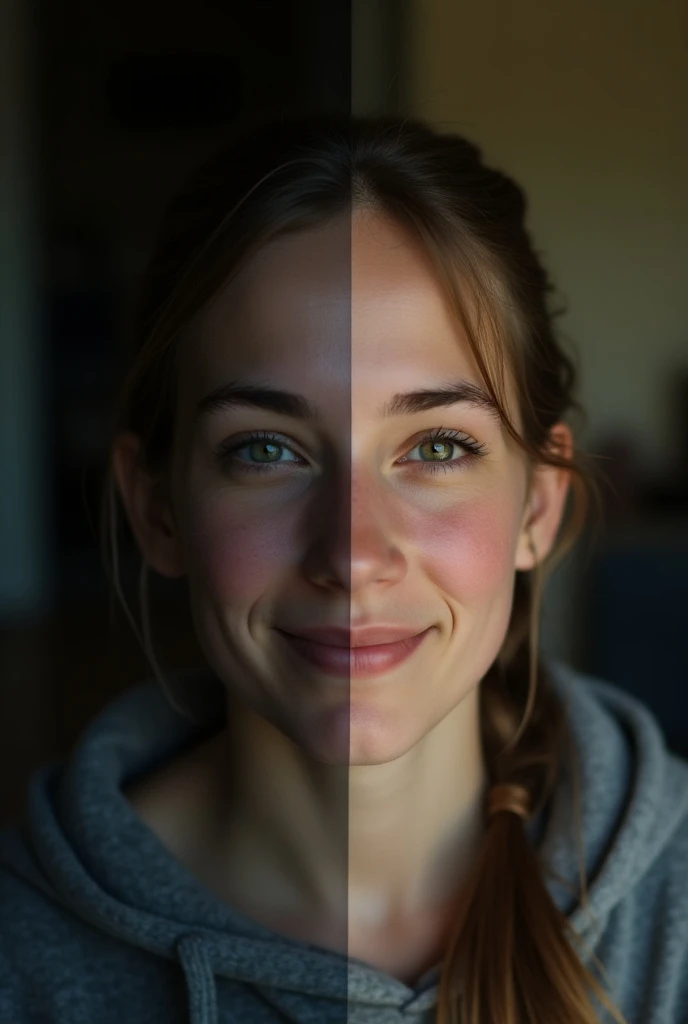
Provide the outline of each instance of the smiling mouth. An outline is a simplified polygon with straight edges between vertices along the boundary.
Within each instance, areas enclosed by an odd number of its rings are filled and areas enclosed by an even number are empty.
[[[308,637],[294,635],[281,630],[276,630],[285,640],[290,648],[302,659],[330,675],[360,678],[378,675],[389,671],[407,660],[420,646],[433,627],[428,627],[425,631],[385,642],[361,644],[342,643],[342,632],[327,634],[338,643],[327,643]],[[385,635],[389,636],[392,631],[379,629],[377,633],[369,632],[369,639]],[[321,631],[317,636],[322,636],[325,631]]]
[[[346,628],[335,626],[306,627],[279,631],[303,639],[310,640],[321,645],[345,648],[357,648],[379,646],[390,644],[411,639],[425,631],[416,626],[380,625],[363,626]]]

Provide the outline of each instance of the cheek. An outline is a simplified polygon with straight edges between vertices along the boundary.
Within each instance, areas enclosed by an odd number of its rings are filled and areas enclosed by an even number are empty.
[[[426,571],[445,593],[462,602],[490,597],[500,588],[513,580],[516,535],[513,518],[506,502],[478,500],[431,511],[426,508],[408,524],[409,535]]]
[[[266,512],[251,515],[218,503],[195,509],[189,521],[189,545],[191,553],[191,571],[216,597],[233,604],[241,604],[269,590],[276,579],[293,563],[294,553],[293,531],[284,514],[272,516]]]

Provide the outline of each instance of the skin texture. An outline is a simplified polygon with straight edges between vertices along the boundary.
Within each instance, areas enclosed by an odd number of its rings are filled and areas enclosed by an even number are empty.
[[[525,457],[487,411],[462,404],[383,420],[377,409],[395,394],[462,378],[481,383],[464,333],[451,314],[423,251],[399,226],[370,211],[275,241],[258,255],[203,313],[182,350],[174,466],[163,492],[134,467],[137,438],[122,434],[115,448],[115,474],[140,550],[151,568],[167,577],[187,576],[196,631],[207,660],[227,688],[229,728],[132,788],[128,795],[139,813],[181,860],[222,898],[284,932],[348,952],[409,980],[439,956],[446,921],[481,837],[486,775],[479,741],[478,684],[496,657],[509,626],[515,571],[533,568],[528,530],[540,560],[551,550],[563,512],[570,475],[557,469],[538,466],[528,495]],[[290,660],[273,628],[356,623],[360,621],[434,628],[410,660],[373,679],[336,679]],[[240,406],[219,411],[193,429],[194,405],[215,387],[238,376],[305,395],[322,413],[318,424]],[[244,472],[213,454],[218,447],[253,429],[273,432],[285,446],[279,464],[262,473]],[[441,442],[457,468],[431,473],[432,446],[418,447],[428,432],[442,426],[485,446],[483,457],[471,457],[459,445]],[[567,425],[557,424],[552,439],[568,455],[573,441]],[[261,459],[259,446],[238,456],[243,461]],[[521,426],[513,390],[509,408]]]

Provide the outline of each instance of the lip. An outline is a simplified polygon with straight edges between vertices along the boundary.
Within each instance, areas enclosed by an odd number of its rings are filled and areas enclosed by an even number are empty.
[[[422,631],[413,626],[372,625],[358,628],[326,627],[308,627],[300,628],[289,634],[324,645],[345,648],[359,648],[394,643],[414,637]]]
[[[284,638],[290,648],[313,665],[331,675],[358,678],[374,676],[388,671],[405,661],[417,650],[432,627],[419,632],[410,627],[377,626],[350,630],[338,628],[318,628],[302,629],[298,635],[278,629],[278,633]]]

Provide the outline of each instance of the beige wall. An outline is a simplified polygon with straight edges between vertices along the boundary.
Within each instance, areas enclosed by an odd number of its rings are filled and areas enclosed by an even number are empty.
[[[688,9],[685,0],[551,0],[411,0],[407,16],[407,110],[477,141],[489,160],[513,175],[526,189],[531,199],[530,227],[569,311],[560,325],[580,351],[582,367],[581,396],[589,411],[590,427],[580,438],[585,445],[609,427],[628,427],[638,439],[643,463],[651,474],[672,466],[678,444],[666,390],[678,363],[688,364]]]

